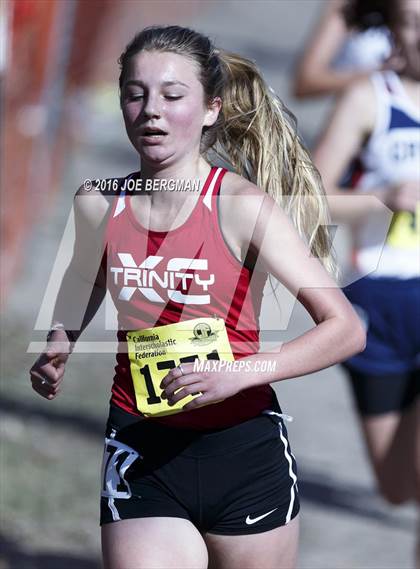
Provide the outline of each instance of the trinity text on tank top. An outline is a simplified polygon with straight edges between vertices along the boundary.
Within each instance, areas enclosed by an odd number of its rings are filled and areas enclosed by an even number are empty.
[[[259,350],[259,330],[258,321],[267,274],[248,269],[235,258],[226,244],[219,225],[218,200],[221,182],[226,170],[222,168],[212,167],[193,210],[186,222],[168,232],[149,231],[135,219],[130,202],[131,196],[122,190],[114,201],[106,232],[107,266],[107,284],[118,313],[118,350],[111,402],[130,413],[180,428],[207,429],[228,427],[256,416],[273,403],[273,389],[267,384],[245,390],[226,400],[190,411],[183,411],[168,407],[166,401],[161,399],[159,384],[171,367],[198,359],[203,362],[214,359],[233,361],[255,353]],[[229,374],[229,381],[235,381],[236,372]],[[125,178],[139,178],[139,172]]]

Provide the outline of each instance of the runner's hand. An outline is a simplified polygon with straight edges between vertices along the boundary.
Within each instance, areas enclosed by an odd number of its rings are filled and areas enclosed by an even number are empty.
[[[235,372],[236,373],[221,371],[194,372],[194,363],[182,363],[182,376],[179,366],[171,370],[161,382],[161,387],[163,390],[161,397],[168,400],[168,405],[173,405],[188,395],[192,394],[201,393],[198,397],[186,404],[183,408],[185,412],[202,406],[217,403],[226,399],[249,387],[248,383],[250,374]]]
[[[384,61],[380,67],[380,71],[392,70],[398,73],[403,72],[407,64],[405,59],[402,55],[398,50],[394,50],[388,58]]]
[[[409,211],[414,212],[416,209],[416,203],[418,203],[420,199],[420,186],[419,181],[406,181],[391,187],[389,189],[386,195],[385,202],[387,206],[394,211]]]
[[[64,330],[55,330],[44,351],[35,362],[30,371],[30,379],[34,390],[46,399],[51,400],[55,398],[59,392],[65,369],[65,364],[72,350],[67,335]]]

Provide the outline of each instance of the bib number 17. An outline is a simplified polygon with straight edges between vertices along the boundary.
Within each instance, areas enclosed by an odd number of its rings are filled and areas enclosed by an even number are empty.
[[[159,404],[162,400],[156,393],[149,364],[147,364],[138,370],[142,376],[143,376],[148,394],[147,403],[148,405]],[[199,359],[199,355],[192,355],[188,356],[182,357],[179,360],[179,364],[174,361],[176,360],[164,360],[156,363],[157,370],[162,371],[166,370],[168,371],[183,363],[191,363]],[[206,360],[220,360],[217,350],[214,350],[206,355]]]

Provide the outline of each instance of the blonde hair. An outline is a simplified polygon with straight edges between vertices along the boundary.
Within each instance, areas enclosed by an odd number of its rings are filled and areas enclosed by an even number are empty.
[[[261,74],[253,62],[234,53],[219,50],[219,54],[228,78],[223,91],[223,128],[218,130],[217,140],[213,150],[224,159],[228,159],[238,174],[247,177],[274,199],[288,214],[299,233],[307,242],[312,254],[320,259],[331,274],[336,274],[336,266],[332,253],[331,240],[328,228],[330,221],[328,206],[320,176],[311,159],[307,150],[297,134],[294,117],[263,79]]]
[[[203,130],[201,152],[208,156],[212,152],[231,164],[235,171],[254,183],[274,199],[288,214],[301,237],[305,239],[313,255],[320,259],[327,270],[334,276],[337,271],[328,228],[330,220],[326,198],[319,174],[311,160],[308,152],[298,136],[294,117],[266,83],[255,64],[251,61],[234,53],[215,48],[209,38],[190,29],[177,26],[152,26],[143,30],[133,39],[119,59],[121,68],[120,83],[121,88],[127,63],[131,56],[143,50],[169,51],[191,58],[198,64],[200,78],[207,104],[218,96],[222,99],[222,109],[215,124]]]

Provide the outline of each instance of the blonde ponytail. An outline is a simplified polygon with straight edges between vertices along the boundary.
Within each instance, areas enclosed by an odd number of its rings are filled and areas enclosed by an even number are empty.
[[[319,174],[311,160],[308,152],[297,134],[294,117],[266,83],[253,62],[236,54],[217,49],[220,60],[225,72],[225,79],[222,97],[223,102],[222,123],[216,130],[216,142],[212,146],[212,150],[222,158],[229,161],[237,173],[248,178],[269,195],[287,212],[302,238],[306,240],[313,255],[319,258],[329,272],[335,276],[337,271],[332,252],[331,239],[328,229],[330,220],[325,194]]]

